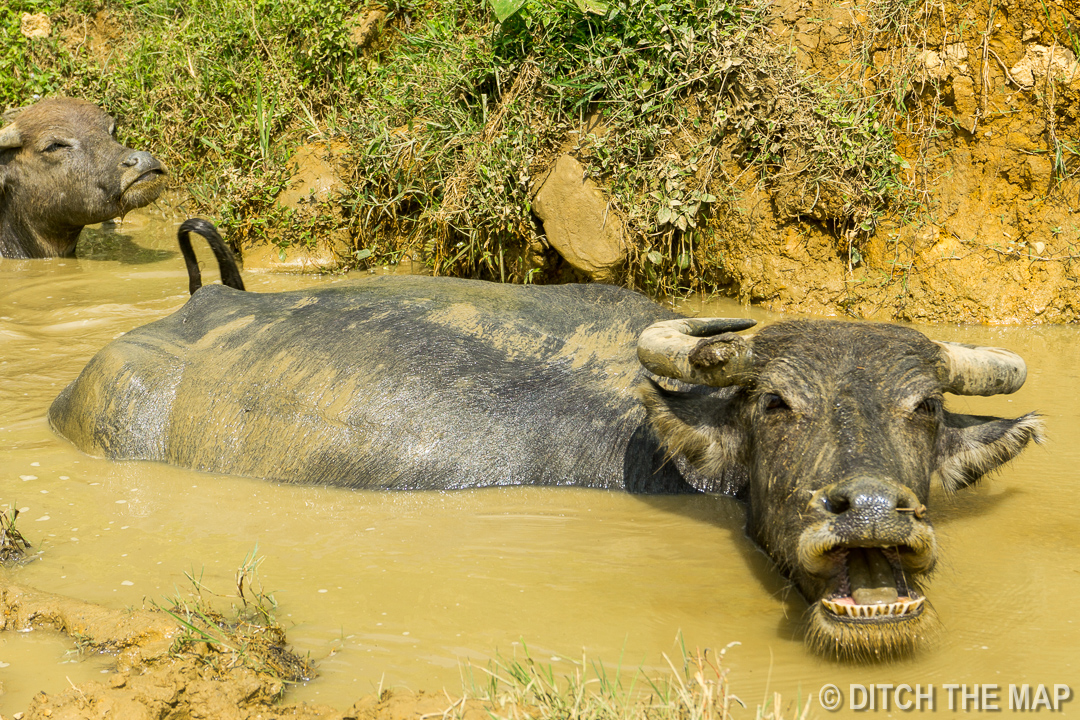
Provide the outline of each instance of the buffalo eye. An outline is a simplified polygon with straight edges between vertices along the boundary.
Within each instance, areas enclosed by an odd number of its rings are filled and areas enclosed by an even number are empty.
[[[779,395],[771,393],[765,393],[762,398],[762,407],[767,412],[772,412],[789,409],[791,408],[784,399]]]
[[[70,145],[63,142],[58,141],[50,144],[43,149],[43,153],[51,153],[56,151],[62,149],[70,147]]]
[[[929,397],[922,400],[915,408],[915,415],[923,417],[932,417],[936,416],[940,402],[937,398]]]

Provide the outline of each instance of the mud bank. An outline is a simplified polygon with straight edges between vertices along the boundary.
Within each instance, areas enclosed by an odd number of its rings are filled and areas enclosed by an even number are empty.
[[[542,282],[591,279],[627,284],[659,295],[678,287],[718,292],[777,311],[928,322],[1059,323],[1080,320],[1076,261],[1080,258],[1080,144],[1080,38],[1075,8],[1029,0],[968,4],[937,2],[778,0],[766,6],[765,34],[731,51],[724,61],[733,68],[720,85],[683,100],[684,121],[669,128],[649,162],[673,172],[660,192],[673,206],[653,216],[646,195],[602,163],[634,137],[600,109],[525,162],[534,238],[503,239],[495,279]],[[341,234],[321,252],[325,257],[333,246],[345,263],[371,263],[387,250],[424,259],[439,272],[458,272],[424,250],[444,231],[421,221],[410,226],[428,245],[400,237],[383,238],[384,247],[373,256],[379,224],[354,223],[342,254]],[[322,169],[299,195],[317,197],[322,187],[350,178],[344,185],[371,183],[358,148],[343,153],[308,144],[295,154],[298,182]],[[422,118],[394,130],[398,141],[409,146],[431,141]],[[710,206],[697,228],[674,222],[693,196]],[[824,86],[834,96],[856,98],[833,106],[809,89]],[[476,229],[457,229],[458,247],[468,250]],[[403,175],[418,172],[410,155],[394,159]],[[866,143],[891,142],[889,154],[869,154]],[[448,212],[434,194],[428,215]],[[716,94],[734,97],[714,112]],[[521,99],[508,92],[500,112]],[[303,260],[310,251],[298,247],[287,252]],[[702,120],[723,115],[723,129]],[[291,229],[272,230],[270,237],[288,237]],[[495,137],[512,131],[484,126]],[[528,91],[540,95],[543,80]]]
[[[15,42],[11,77],[0,83],[0,100],[14,108],[40,95],[66,94],[93,100],[115,115],[130,145],[149,148],[166,163],[186,198],[182,213],[211,215],[255,271],[320,272],[339,267],[371,269],[413,263],[436,273],[515,282],[560,282],[589,279],[625,284],[658,297],[700,292],[723,294],[773,310],[929,322],[1058,323],[1077,321],[1080,247],[1080,16],[1074,3],[1057,0],[1006,0],[965,4],[944,0],[760,0],[702,5],[642,0],[599,15],[580,4],[518,3],[517,17],[496,16],[488,3],[437,2],[370,13],[344,0],[257,15],[231,3],[203,11],[198,0],[183,17],[110,7],[94,12],[18,0],[6,14]],[[236,50],[236,64],[217,63],[221,46]]]
[[[777,310],[894,318],[924,322],[1054,323],[1076,321],[1080,315],[1076,261],[1080,256],[1080,184],[1077,180],[1076,148],[1080,115],[1080,68],[1074,55],[1078,15],[1065,4],[1023,0],[971,4],[927,3],[919,11],[890,16],[882,12],[889,3],[780,0],[771,27],[795,48],[800,67],[825,77],[860,83],[865,93],[890,92],[890,84],[903,83],[906,89],[895,97],[905,105],[895,118],[896,153],[904,159],[905,188],[870,234],[838,233],[828,217],[814,218],[814,212],[792,215],[791,187],[782,182],[745,188],[735,211],[724,215],[719,245],[736,296]]]
[[[179,624],[163,612],[144,610],[119,611],[4,581],[0,585],[0,632],[25,632],[32,629],[57,630],[70,638],[85,653],[108,653],[116,660],[106,679],[76,684],[58,694],[37,693],[20,720],[66,719],[159,720],[186,718],[211,718],[218,720],[273,718],[300,720],[401,720],[435,716],[477,720],[489,717],[490,705],[442,694],[385,691],[363,697],[344,712],[322,704],[284,704],[285,684],[280,678],[245,667],[240,658],[206,642],[178,643],[184,632]]]

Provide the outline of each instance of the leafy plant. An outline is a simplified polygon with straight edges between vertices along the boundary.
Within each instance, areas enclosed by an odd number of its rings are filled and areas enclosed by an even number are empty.
[[[285,646],[285,630],[276,622],[274,615],[277,605],[272,595],[264,590],[258,576],[258,569],[264,558],[257,556],[257,545],[245,558],[236,571],[236,595],[222,596],[212,592],[195,573],[184,573],[191,585],[186,594],[179,591],[163,605],[154,603],[157,608],[175,620],[184,631],[174,641],[172,652],[176,655],[194,655],[213,671],[223,673],[238,665],[289,683],[313,678],[314,669],[308,659],[300,657]],[[230,610],[223,612],[216,607],[213,598],[228,598],[234,601]]]
[[[6,512],[0,512],[0,564],[5,565],[15,564],[26,560],[28,551],[33,547],[16,527],[17,519],[20,513],[18,509],[12,507]]]
[[[788,53],[770,40],[765,0],[488,0],[487,4],[436,0],[421,7],[405,2],[390,3],[377,41],[361,49],[350,35],[367,14],[352,0],[110,0],[103,7],[60,6],[52,0],[14,0],[0,15],[14,42],[0,51],[12,76],[0,72],[0,88],[9,104],[27,104],[37,92],[72,94],[97,101],[118,118],[122,141],[156,153],[193,198],[195,209],[218,216],[234,244],[268,241],[282,252],[333,236],[346,238],[348,262],[363,266],[411,257],[427,262],[433,272],[521,282],[574,278],[549,249],[530,205],[540,177],[560,152],[571,152],[609,194],[609,210],[620,215],[630,247],[620,281],[658,295],[713,289],[725,280],[712,217],[736,195],[732,183],[749,169],[766,186],[791,181],[805,202],[792,207],[834,228],[842,243],[865,236],[896,193],[897,158],[892,152],[891,123],[874,99],[839,92],[797,71]],[[317,137],[349,146],[338,167],[344,191],[299,210],[277,207],[275,198],[291,177],[289,158],[293,146]],[[14,30],[22,10],[47,11],[55,27],[50,38],[28,40]]]

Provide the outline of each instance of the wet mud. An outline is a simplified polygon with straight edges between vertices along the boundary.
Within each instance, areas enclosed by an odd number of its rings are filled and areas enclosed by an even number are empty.
[[[208,718],[224,720],[266,718],[305,720],[397,720],[448,715],[465,720],[481,720],[489,716],[483,703],[442,695],[388,691],[363,697],[343,712],[322,704],[283,704],[284,682],[273,675],[248,668],[237,658],[212,658],[219,651],[206,643],[193,643],[185,650],[177,650],[182,628],[164,613],[141,610],[115,610],[0,580],[0,632],[25,632],[44,629],[60,631],[78,645],[83,653],[106,653],[112,656],[111,672],[100,681],[83,682],[57,693],[38,693],[19,717],[23,720],[98,720],[160,720]]]

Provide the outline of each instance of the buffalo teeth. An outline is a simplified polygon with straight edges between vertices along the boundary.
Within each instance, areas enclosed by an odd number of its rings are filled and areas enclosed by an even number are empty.
[[[900,601],[887,604],[862,605],[841,603],[826,599],[820,601],[832,614],[842,617],[859,618],[896,617],[910,616],[918,612],[924,602],[924,598],[919,598],[912,600]]]

